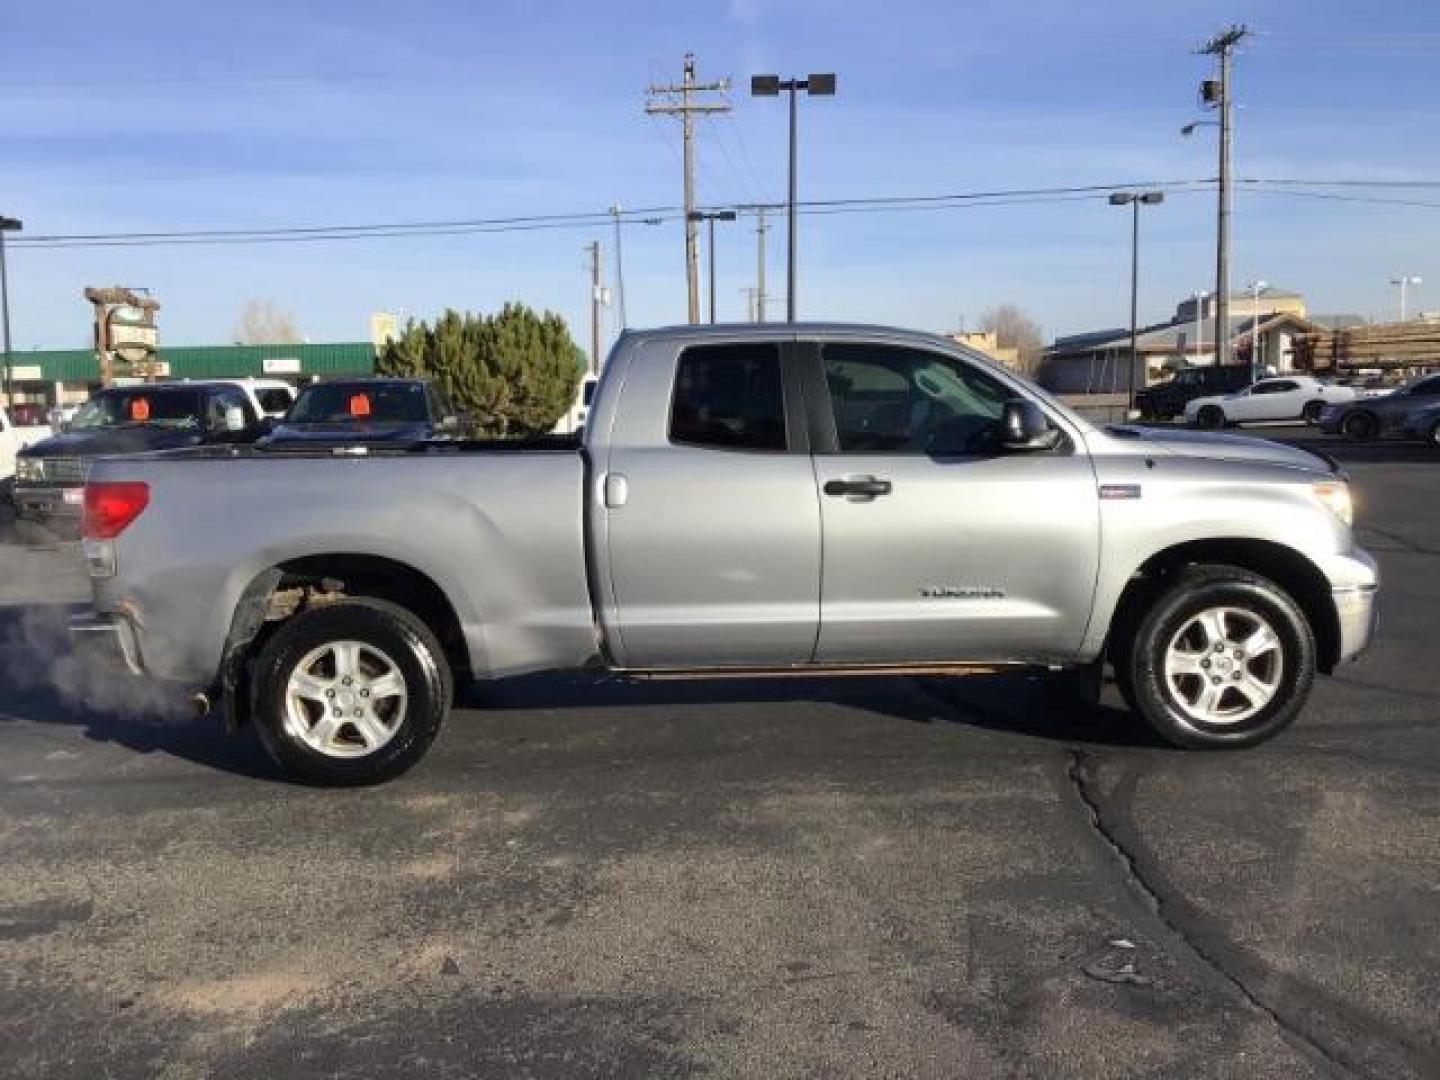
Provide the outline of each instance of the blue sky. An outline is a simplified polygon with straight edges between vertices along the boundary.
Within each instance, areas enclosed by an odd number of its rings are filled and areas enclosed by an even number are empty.
[[[700,123],[700,200],[711,205],[778,199],[784,193],[784,106],[745,93],[749,73],[837,71],[838,97],[802,103],[801,198],[819,199],[1213,177],[1214,129],[1181,139],[1209,64],[1193,47],[1233,20],[1256,28],[1237,61],[1236,175],[1276,179],[1440,180],[1440,6],[1393,2],[1170,2],[714,0],[711,4],[487,1],[152,3],[122,18],[111,5],[54,1],[4,7],[0,211],[25,219],[27,235],[462,219],[679,203],[678,122],[643,115],[645,85],[678,78],[683,53],[695,51],[702,78],[734,77],[733,114]],[[608,228],[304,244],[11,250],[12,319],[17,349],[88,344],[87,284],[147,285],[162,300],[162,341],[200,344],[227,340],[247,299],[287,308],[311,340],[362,339],[370,310],[494,309],[511,297],[563,313],[581,342],[588,341],[584,243],[611,240]],[[1001,300],[1021,303],[1053,334],[1121,324],[1128,318],[1129,219],[1099,198],[1043,205],[802,217],[800,314],[947,330]],[[1234,281],[1256,275],[1306,294],[1314,311],[1387,315],[1396,304],[1387,278],[1401,272],[1426,276],[1411,305],[1440,309],[1440,209],[1249,193],[1235,198]],[[1157,318],[1213,277],[1214,199],[1210,193],[1173,195],[1144,219],[1142,317]],[[624,243],[630,324],[679,322],[685,315],[681,226],[630,226]],[[753,224],[718,227],[720,318],[741,318],[756,269]],[[1440,188],[1351,193],[1440,204]],[[783,284],[781,229],[771,245],[771,291]],[[95,62],[94,33],[108,24],[115,52]]]

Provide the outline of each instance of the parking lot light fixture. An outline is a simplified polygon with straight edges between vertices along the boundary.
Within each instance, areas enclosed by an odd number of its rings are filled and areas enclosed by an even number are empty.
[[[1407,320],[1407,290],[1409,286],[1416,286],[1423,283],[1423,279],[1419,276],[1409,275],[1402,275],[1390,279],[1390,284],[1399,287],[1399,321],[1403,323]]]
[[[1267,281],[1257,279],[1248,284],[1248,288],[1252,296],[1252,324],[1250,340],[1251,364],[1251,383],[1257,381],[1260,376],[1259,340],[1258,336],[1259,314],[1259,301],[1261,293],[1269,287]]]
[[[693,211],[687,216],[690,221],[707,223],[708,228],[709,320],[712,325],[716,322],[716,273],[714,225],[716,221],[734,222],[738,215],[733,209],[713,212]]]
[[[836,77],[834,73],[813,73],[802,79],[783,79],[774,74],[751,76],[751,95],[757,97],[774,97],[784,90],[789,92],[789,175],[787,205],[787,321],[794,322],[796,318],[796,212],[797,188],[797,92],[802,89],[810,96],[834,96],[836,91]]]
[[[1155,205],[1163,202],[1164,192],[1157,191],[1133,192],[1125,191],[1109,193],[1108,203],[1113,206],[1130,206],[1132,210],[1132,262],[1130,312],[1130,335],[1131,343],[1129,369],[1127,381],[1127,420],[1135,408],[1136,382],[1136,369],[1139,363],[1138,342],[1138,267],[1139,209],[1141,205]]]

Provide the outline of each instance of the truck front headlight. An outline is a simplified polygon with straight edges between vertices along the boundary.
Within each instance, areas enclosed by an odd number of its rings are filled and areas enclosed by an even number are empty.
[[[43,480],[44,476],[43,460],[29,457],[20,457],[16,459],[15,476],[18,481],[29,482],[37,482]]]
[[[1315,484],[1312,489],[1319,500],[1348,526],[1353,525],[1354,519],[1353,501],[1349,484],[1342,481],[1329,481]]]

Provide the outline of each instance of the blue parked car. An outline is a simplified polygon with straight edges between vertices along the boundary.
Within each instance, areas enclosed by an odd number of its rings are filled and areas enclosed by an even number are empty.
[[[314,384],[303,390],[291,408],[271,432],[256,443],[266,449],[301,449],[322,445],[399,445],[458,435],[461,423],[440,386],[431,380],[420,378],[376,378],[328,381]]]

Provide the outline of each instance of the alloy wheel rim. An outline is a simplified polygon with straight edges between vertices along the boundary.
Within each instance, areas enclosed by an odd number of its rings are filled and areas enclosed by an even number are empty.
[[[285,689],[285,726],[288,732],[313,750],[332,758],[359,758],[375,753],[394,738],[405,716],[408,694],[403,674],[390,655],[368,643],[350,640],[328,642],[311,650],[293,667]]]
[[[1164,682],[1175,704],[1188,719],[1208,726],[1238,725],[1258,714],[1275,700],[1280,691],[1284,670],[1284,650],[1280,637],[1267,619],[1251,610],[1234,607],[1211,607],[1189,616],[1173,635],[1164,655]]]

